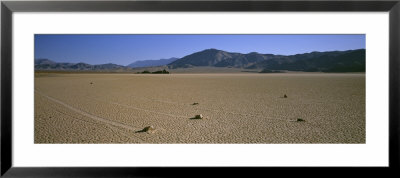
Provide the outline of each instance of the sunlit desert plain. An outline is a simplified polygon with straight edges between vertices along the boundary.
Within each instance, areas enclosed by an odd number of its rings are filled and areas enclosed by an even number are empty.
[[[36,143],[191,143],[365,143],[366,138],[365,127],[365,73],[338,74],[318,73],[273,73],[269,74],[240,72],[236,73],[162,74],[124,74],[36,73],[35,78],[34,110],[35,114],[34,139]],[[196,120],[195,116],[201,114],[203,118]]]

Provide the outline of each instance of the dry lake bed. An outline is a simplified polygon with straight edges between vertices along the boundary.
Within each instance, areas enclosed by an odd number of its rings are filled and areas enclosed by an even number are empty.
[[[366,138],[365,125],[365,74],[284,73],[274,74],[245,73],[219,74],[212,73],[206,74],[76,74],[35,73],[34,138],[35,143],[365,143]],[[194,118],[201,114],[203,118]]]

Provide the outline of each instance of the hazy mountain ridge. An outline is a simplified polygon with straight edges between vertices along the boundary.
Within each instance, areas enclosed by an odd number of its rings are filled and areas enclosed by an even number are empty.
[[[81,63],[59,63],[52,61],[48,59],[35,59],[35,70],[110,70],[127,69],[127,67],[120,65],[110,63],[104,64],[93,65],[85,63],[79,62]]]
[[[267,59],[270,57],[267,55],[260,55],[257,53],[251,53],[247,54],[247,55],[252,57],[248,57],[244,54],[238,53],[233,53],[215,49],[208,49],[188,55],[169,64],[170,67],[175,68],[185,67],[202,66],[226,67],[244,68],[254,63],[262,61]]]
[[[206,66],[221,67],[228,67],[250,69],[273,70],[307,71],[339,72],[365,72],[365,49],[341,51],[315,52],[292,55],[284,55],[262,54],[254,52],[246,54],[236,53],[232,53],[215,49],[209,49],[188,55],[169,64],[169,68],[175,69],[175,68],[202,67]]]
[[[93,65],[84,63],[59,63],[46,59],[35,59],[35,70],[114,70],[112,71],[124,70],[128,71],[131,69],[135,68],[139,69],[149,67],[151,68],[158,67],[173,69],[199,67],[220,67],[229,68],[248,69],[262,71],[278,71],[282,70],[314,72],[318,71],[323,72],[365,72],[365,49],[341,51],[315,52],[292,55],[284,55],[264,54],[253,52],[245,54],[232,52],[228,52],[216,49],[207,49],[179,58],[174,58],[154,60],[137,61],[127,66],[124,66],[110,63],[106,64]]]
[[[146,67],[161,66],[166,65],[173,62],[177,60],[178,58],[173,57],[171,58],[166,59],[152,60],[144,60],[136,61],[128,65],[127,66],[127,67],[136,68],[142,67]]]

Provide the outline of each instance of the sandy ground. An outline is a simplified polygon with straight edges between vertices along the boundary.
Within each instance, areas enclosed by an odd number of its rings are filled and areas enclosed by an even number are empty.
[[[35,74],[35,143],[365,143],[366,138],[365,127],[365,74],[337,74],[293,73],[275,74],[238,73],[234,74],[170,74],[166,75],[154,74]],[[151,132],[137,132],[148,126],[152,126],[156,129]],[[202,114],[204,119],[190,119],[198,114]],[[292,122],[299,118],[305,122]],[[286,94],[287,98],[282,97]]]

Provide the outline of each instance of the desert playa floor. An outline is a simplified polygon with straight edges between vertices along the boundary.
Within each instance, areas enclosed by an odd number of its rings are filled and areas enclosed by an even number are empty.
[[[41,73],[35,75],[35,114],[34,137],[35,143],[365,143],[366,138],[365,127],[365,74],[284,73],[280,74],[239,73],[231,74],[66,74]],[[192,119],[201,113],[204,119]],[[151,125],[155,130],[142,130]],[[286,94],[287,98],[282,97]]]

